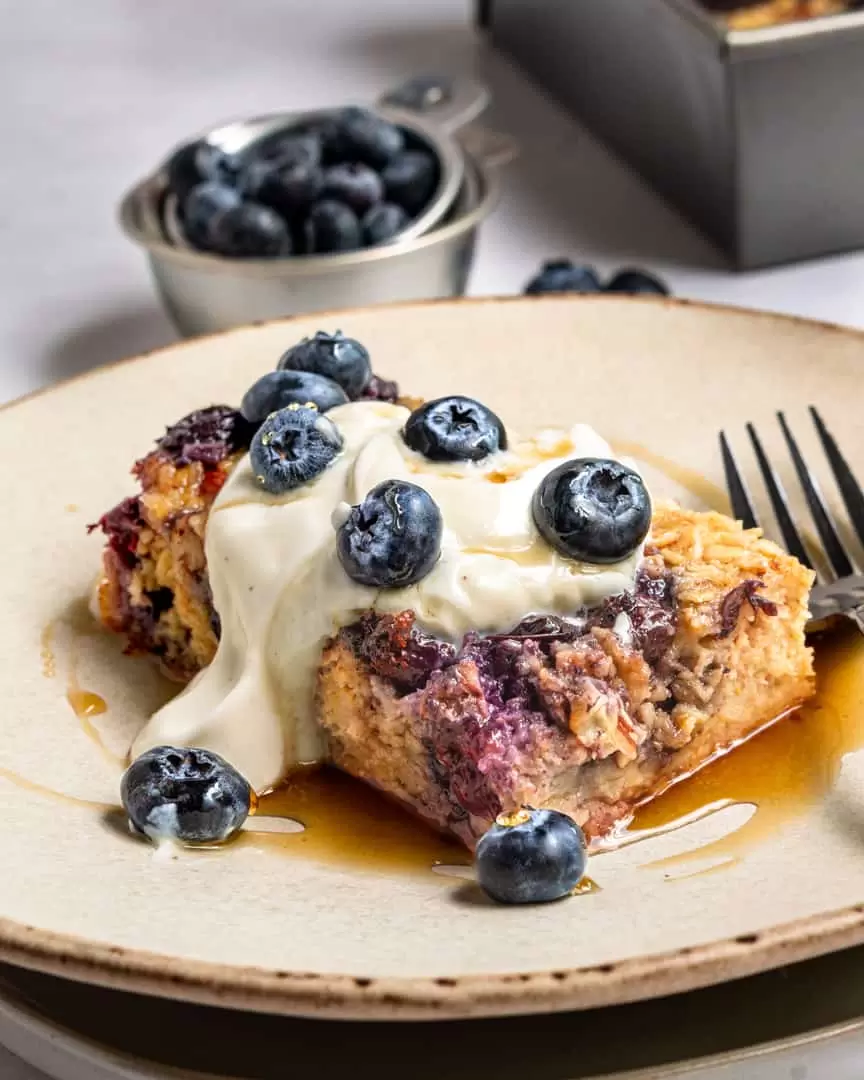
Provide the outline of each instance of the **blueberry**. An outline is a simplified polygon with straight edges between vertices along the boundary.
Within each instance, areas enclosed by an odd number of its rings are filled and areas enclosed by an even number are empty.
[[[552,547],[567,557],[594,564],[616,563],[630,555],[643,541],[650,527],[652,509],[649,495],[642,479],[636,472],[614,460],[583,458],[563,463],[544,477],[534,494],[532,508],[534,520],[540,532]]]
[[[248,201],[214,215],[211,219],[206,236],[207,249],[226,256],[239,257],[272,257],[289,255],[292,248],[290,234],[284,221],[273,209],[257,203]]]
[[[424,151],[410,150],[404,152],[390,162],[383,171],[381,175],[387,199],[401,206],[413,217],[426,207],[435,191],[438,184],[439,166],[434,156]]]
[[[252,440],[250,448],[250,460],[257,482],[271,494],[283,494],[315,478],[329,466],[342,448],[343,442],[337,426],[313,406],[292,404],[268,416]]]
[[[335,164],[346,159],[343,152],[338,115],[338,111],[318,118],[305,124],[303,130],[311,134],[318,140],[321,150],[320,161],[325,164]]]
[[[429,573],[439,557],[443,525],[440,510],[430,495],[422,487],[399,480],[387,480],[372,489],[361,504],[353,507],[337,534],[337,553],[345,572],[355,581],[363,585],[380,588],[398,588],[415,584]]]
[[[544,262],[539,273],[529,281],[524,290],[524,295],[533,295],[574,292],[581,293],[594,293],[602,290],[601,282],[596,272],[592,267],[584,265],[579,266],[566,259],[558,259]]]
[[[242,157],[244,166],[248,166],[255,162],[262,163],[277,163],[281,166],[301,164],[317,166],[321,163],[322,145],[320,136],[312,131],[299,131],[295,129],[283,129],[255,141],[244,150]]]
[[[154,841],[172,840],[190,844],[214,843],[226,840],[240,828],[248,816],[254,796],[247,781],[219,755],[203,749],[161,746],[143,753],[127,769],[121,780],[121,797],[130,821],[136,830]]]
[[[499,417],[485,406],[471,398],[460,396],[448,396],[428,402],[414,411],[406,422],[403,434],[406,444],[432,461],[478,461],[499,450],[507,447],[506,431]]]
[[[605,291],[630,294],[636,294],[669,295],[670,290],[659,278],[647,272],[637,269],[623,269],[616,273],[605,286]]]
[[[383,243],[393,238],[407,226],[410,220],[409,216],[404,209],[394,203],[382,202],[370,209],[364,216],[362,220],[363,240],[368,247]]]
[[[322,198],[339,201],[350,207],[361,218],[370,208],[382,200],[384,191],[382,180],[375,170],[360,162],[348,162],[332,166],[324,172]]]
[[[208,237],[212,220],[220,213],[240,205],[240,197],[234,189],[222,183],[214,181],[207,181],[193,187],[181,205],[180,212],[185,236],[193,246],[204,249],[208,248]]]
[[[216,145],[205,140],[201,140],[196,146],[195,162],[197,170],[202,179],[217,181],[230,184],[235,181],[239,165],[237,158]]]
[[[240,186],[244,196],[269,207],[289,220],[305,210],[320,194],[323,182],[322,172],[315,163],[301,161],[255,160],[246,167],[241,177]]]
[[[200,183],[202,178],[196,166],[197,143],[191,143],[179,148],[168,160],[165,166],[165,171],[169,188],[178,198],[181,204],[194,186]]]
[[[361,245],[361,234],[360,223],[355,213],[346,204],[333,200],[321,200],[313,205],[304,224],[304,237],[306,249],[310,254],[357,250]]]
[[[515,812],[500,815],[493,826],[481,837],[475,852],[475,868],[480,885],[490,897],[502,904],[542,903],[560,899],[572,893],[584,875],[587,861],[585,839],[581,829],[570,817],[557,811],[524,808]]]
[[[272,413],[293,404],[312,404],[322,413],[330,409],[347,403],[349,399],[341,387],[334,380],[307,371],[280,370],[265,374],[254,383],[243,397],[240,410],[243,418],[251,423],[260,424]]]
[[[356,399],[364,391],[372,376],[369,353],[359,342],[337,330],[333,335],[320,330],[311,338],[304,339],[284,353],[277,365],[279,370],[307,371],[322,375],[337,382],[351,399]]]
[[[359,161],[379,170],[383,168],[404,149],[404,136],[398,127],[366,109],[349,106],[335,116],[336,124],[329,139],[329,148],[325,143],[325,153],[328,149],[332,160]]]

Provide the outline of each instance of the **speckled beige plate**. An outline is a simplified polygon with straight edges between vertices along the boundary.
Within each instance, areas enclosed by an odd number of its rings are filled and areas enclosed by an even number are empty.
[[[614,439],[637,443],[719,481],[715,431],[753,419],[769,430],[774,408],[784,408],[804,432],[806,404],[819,404],[853,462],[864,472],[859,390],[864,338],[848,331],[795,320],[678,303],[600,297],[411,305],[275,323],[184,344],[92,374],[13,406],[0,415],[6,518],[0,573],[0,769],[0,958],[106,985],[264,1011],[358,1017],[447,1017],[578,1008],[637,999],[715,982],[864,941],[864,755],[848,755],[827,796],[801,808],[715,873],[672,873],[650,864],[733,830],[752,809],[735,807],[686,828],[596,859],[590,871],[602,890],[558,905],[509,910],[481,903],[467,883],[430,874],[389,875],[324,864],[250,844],[163,862],[120,829],[115,805],[121,757],[134,731],[166,691],[147,663],[123,659],[111,638],[90,633],[84,602],[97,567],[100,545],[83,527],[130,490],[128,467],[170,420],[204,403],[233,400],[297,338],[318,328],[339,326],[368,344],[377,369],[422,396],[457,390],[482,397],[515,428],[585,419]],[[81,724],[68,704],[70,670],[79,687],[105,698],[109,711]]]
[[[334,1022],[225,1010],[88,986],[0,964],[0,1043],[56,1080],[272,1080],[285,1080],[287,1059],[292,1080],[312,1080],[374,1075],[375,1080],[515,1080],[813,1080],[860,1080],[864,1037],[864,949],[859,947],[698,991],[604,1009],[531,1016],[440,1022],[433,1029],[425,1022]]]

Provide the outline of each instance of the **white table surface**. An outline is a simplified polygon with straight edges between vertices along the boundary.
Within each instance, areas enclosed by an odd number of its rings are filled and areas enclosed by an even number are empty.
[[[471,284],[473,294],[516,293],[544,257],[570,255],[609,270],[624,263],[644,264],[665,276],[678,295],[764,308],[864,327],[864,253],[757,273],[733,274],[710,245],[504,58],[493,53],[472,29],[470,0],[244,0],[85,0],[30,0],[7,7],[0,42],[0,401],[97,365],[169,342],[174,336],[154,297],[143,257],[121,235],[113,219],[119,195],[179,138],[214,121],[246,113],[368,100],[409,74],[441,70],[475,74],[489,83],[496,97],[490,121],[519,138],[523,155],[505,171],[503,200],[483,231]],[[0,1078],[34,1080],[35,1072],[0,1050]]]

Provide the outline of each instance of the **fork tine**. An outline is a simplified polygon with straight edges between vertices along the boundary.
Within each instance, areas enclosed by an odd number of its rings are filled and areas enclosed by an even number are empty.
[[[725,434],[722,430],[719,438],[727,486],[734,515],[736,519],[740,520],[746,529],[756,528],[758,523],[749,494]]]
[[[816,408],[811,406],[809,410],[850,518],[860,541],[864,544],[864,495],[850,467],[838,447],[833,435],[829,432]]]
[[[783,412],[778,412],[777,416],[791,455],[796,472],[803,488],[808,505],[826,554],[833,569],[838,578],[854,574],[854,568],[835,528],[814,478],[808,469],[784,416]]]
[[[803,541],[791,515],[785,493],[777,476],[764,451],[763,447],[752,423],[748,423],[746,427],[767,489],[774,513],[788,551],[808,568],[813,569],[811,561],[806,551]]]

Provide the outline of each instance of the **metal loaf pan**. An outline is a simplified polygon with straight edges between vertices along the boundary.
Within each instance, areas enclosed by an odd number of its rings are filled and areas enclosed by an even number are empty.
[[[864,247],[864,10],[760,30],[728,32],[694,0],[486,0],[478,6],[481,19],[497,45],[511,55],[728,254],[738,268],[748,269]]]

